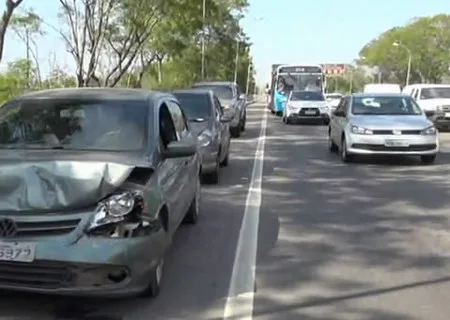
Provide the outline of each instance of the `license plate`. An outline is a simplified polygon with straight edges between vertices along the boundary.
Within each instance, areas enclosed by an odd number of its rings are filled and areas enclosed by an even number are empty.
[[[445,118],[450,118],[450,113],[445,113]]]
[[[315,112],[317,111],[307,110],[303,113],[305,113],[305,115],[314,115],[318,112]]]
[[[31,243],[24,243],[4,242],[0,242],[0,261],[24,262],[33,262],[35,257],[35,244]]]
[[[406,141],[396,140],[386,140],[385,142],[385,146],[388,147],[408,147],[409,145],[410,144]]]

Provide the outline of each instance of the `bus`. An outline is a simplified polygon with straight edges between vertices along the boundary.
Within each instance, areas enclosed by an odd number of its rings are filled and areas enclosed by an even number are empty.
[[[272,77],[269,92],[270,96],[268,102],[269,102],[268,107],[273,114],[282,115],[284,108],[285,101],[292,90],[307,90],[324,92],[326,86],[325,77],[322,66],[318,64],[285,64],[283,65],[278,65],[275,71],[272,72]]]

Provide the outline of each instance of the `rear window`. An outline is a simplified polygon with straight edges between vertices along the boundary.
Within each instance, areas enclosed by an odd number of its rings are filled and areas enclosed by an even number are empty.
[[[178,99],[185,114],[189,120],[204,119],[209,119],[212,114],[211,108],[210,101],[208,94],[179,93],[175,93],[176,98]]]
[[[216,96],[220,99],[227,100],[232,100],[233,98],[233,91],[231,86],[225,85],[194,85],[195,88],[199,88],[213,91]]]
[[[293,91],[291,95],[290,100],[293,101],[324,101],[325,99],[323,94],[319,91]]]

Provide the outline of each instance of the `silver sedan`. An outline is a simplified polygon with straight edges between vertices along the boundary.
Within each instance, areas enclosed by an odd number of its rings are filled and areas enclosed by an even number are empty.
[[[342,161],[347,162],[352,160],[355,155],[370,155],[374,154],[393,155],[411,155],[420,156],[423,163],[430,164],[434,162],[439,149],[439,141],[438,132],[432,122],[428,120],[425,114],[417,104],[410,96],[399,94],[370,94],[355,94],[343,98],[336,109],[332,114],[328,131],[330,151],[335,152],[340,151]]]

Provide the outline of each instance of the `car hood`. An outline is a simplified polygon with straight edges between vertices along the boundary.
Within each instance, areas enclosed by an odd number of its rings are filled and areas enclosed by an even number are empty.
[[[328,101],[327,102],[328,106],[333,107],[337,107],[339,104],[341,100],[339,99],[332,99]]]
[[[367,116],[361,115],[359,116],[353,116],[350,121],[352,125],[354,125],[373,130],[396,129],[403,130],[421,130],[433,125],[425,116],[421,115],[414,115],[408,116],[400,115],[389,115]]]
[[[94,153],[83,152],[73,153],[69,151],[53,153],[48,152],[18,152],[11,150],[1,150],[0,155],[0,212],[46,212],[50,214],[60,211],[86,208],[95,204],[118,189],[127,179],[136,167],[149,166],[148,162],[117,154],[111,155],[102,154],[98,156]]]
[[[195,133],[194,134],[198,135],[203,131],[208,128],[208,123],[207,121],[201,122],[193,121],[189,121],[189,125],[191,132]]]

